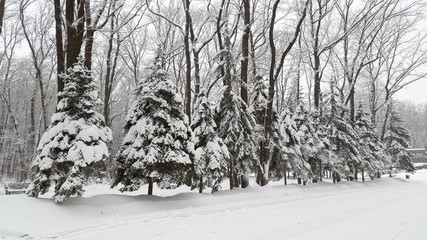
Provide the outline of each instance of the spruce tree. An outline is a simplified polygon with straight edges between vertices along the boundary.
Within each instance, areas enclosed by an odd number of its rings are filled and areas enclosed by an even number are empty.
[[[298,133],[297,125],[293,118],[293,114],[290,109],[286,108],[281,114],[280,130],[281,142],[281,148],[283,156],[283,165],[286,166],[285,164],[289,164],[292,170],[295,175],[299,180],[299,185],[302,178],[305,183],[311,175],[310,165],[306,162],[302,154],[301,149],[302,146],[300,137],[301,137]]]
[[[216,121],[218,126],[218,136],[222,138],[229,151],[230,157],[228,164],[228,169],[230,181],[230,189],[241,186],[244,188],[249,185],[248,175],[252,169],[259,165],[256,155],[256,144],[253,137],[253,129],[255,122],[244,101],[233,93],[230,85],[226,85],[223,90],[223,95],[217,111]]]
[[[67,74],[62,75],[65,85],[64,90],[57,95],[62,98],[57,107],[57,112],[53,114],[50,126],[41,138],[38,148],[38,154],[33,163],[33,167],[35,170],[35,178],[27,191],[28,195],[36,197],[47,192],[53,183],[54,189],[54,198],[55,202],[62,202],[72,195],[80,196],[84,192],[83,187],[89,176],[97,176],[105,170],[105,161],[109,156],[107,144],[112,141],[112,134],[109,128],[105,126],[104,117],[97,110],[97,105],[100,101],[98,94],[96,85],[91,76],[91,72],[83,67],[83,61],[80,59],[72,68],[68,69]]]
[[[282,159],[280,141],[280,136],[278,118],[276,111],[273,110],[272,125],[271,129],[272,131],[272,136],[269,143],[265,143],[264,124],[267,106],[267,93],[268,89],[262,77],[258,75],[254,79],[254,89],[251,95],[251,104],[249,110],[253,116],[255,121],[254,134],[254,138],[257,144],[257,154],[260,162],[265,164],[267,166],[258,167],[257,171],[256,182],[262,186],[268,183],[268,179],[271,177],[276,179],[281,178],[286,167],[283,163]],[[263,161],[262,159],[265,144],[267,144],[270,149],[270,159]],[[270,176],[266,176],[265,171],[264,173],[266,167],[270,168],[268,172]]]
[[[219,138],[216,132],[216,126],[212,112],[211,105],[203,92],[199,94],[196,105],[197,109],[191,127],[195,136],[194,140],[195,152],[195,161],[194,165],[195,171],[195,181],[193,181],[193,188],[199,188],[200,194],[206,186],[211,187],[213,192],[218,191],[221,182],[227,169],[227,161],[229,158],[229,153],[227,148],[220,137]]]
[[[293,115],[293,120],[296,125],[298,140],[300,148],[301,155],[305,162],[309,163],[312,174],[317,178],[312,181],[318,180],[322,180],[323,171],[325,167],[324,165],[330,166],[331,162],[329,150],[328,151],[329,143],[327,136],[325,126],[319,122],[320,120],[317,113],[315,112],[310,113],[302,103],[297,106],[295,111]]]
[[[390,177],[394,168],[404,170],[409,173],[415,173],[416,169],[411,159],[407,150],[405,149],[409,147],[410,136],[409,131],[405,126],[402,118],[398,112],[392,109],[386,133],[384,139],[386,147],[386,153],[391,157],[390,170]]]
[[[357,169],[361,162],[360,143],[360,136],[354,129],[346,114],[349,110],[342,104],[343,100],[343,97],[335,93],[333,87],[333,83],[331,83],[331,88],[330,97],[326,106],[325,116],[322,121],[327,124],[328,132],[328,138],[335,156],[333,159],[336,161],[330,167],[338,174],[345,174],[349,180],[355,176],[357,176]]]
[[[385,165],[386,159],[383,142],[382,144],[377,133],[375,125],[371,122],[364,110],[362,103],[359,103],[359,106],[355,116],[355,122],[354,127],[355,131],[359,134],[360,138],[361,151],[362,157],[362,161],[359,167],[362,172],[362,179],[364,182],[364,172],[367,171],[372,180],[377,173],[382,171]]]
[[[158,187],[168,189],[177,187],[184,183],[187,173],[193,170],[194,148],[192,141],[192,135],[187,116],[183,112],[183,101],[176,91],[175,85],[170,81],[164,68],[165,60],[162,51],[158,50],[150,74],[145,80],[140,82],[137,91],[137,98],[133,104],[125,120],[125,129],[126,135],[123,140],[122,145],[116,157],[117,171],[113,187],[120,183],[124,185],[119,191],[136,191],[141,185],[149,183],[148,194],[151,195],[153,190],[153,183],[157,183]]]

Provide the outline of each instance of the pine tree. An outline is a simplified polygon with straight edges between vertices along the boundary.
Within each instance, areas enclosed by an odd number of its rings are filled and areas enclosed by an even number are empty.
[[[42,137],[38,149],[38,154],[33,164],[36,175],[31,185],[29,186],[28,195],[36,197],[47,192],[53,183],[55,193],[54,198],[55,202],[62,202],[72,195],[82,195],[84,191],[83,186],[89,176],[99,176],[99,172],[105,171],[105,161],[109,156],[107,144],[112,141],[112,134],[109,128],[105,126],[104,117],[97,110],[97,105],[100,101],[98,94],[96,85],[91,76],[91,72],[83,67],[83,62],[81,59],[72,68],[68,69],[67,74],[63,75],[65,86],[63,91],[57,95],[63,99],[57,104],[57,112],[51,117],[51,123],[49,127]]]
[[[194,147],[191,140],[192,136],[187,117],[183,112],[183,101],[176,91],[175,85],[169,80],[164,68],[165,59],[160,49],[155,58],[153,65],[150,69],[151,73],[145,80],[140,82],[137,91],[137,98],[131,108],[125,121],[125,130],[126,134],[116,158],[117,172],[113,186],[120,183],[124,185],[119,191],[135,191],[142,185],[148,183],[148,194],[152,195],[154,182],[161,188],[174,188],[183,184],[188,172],[193,171]]]
[[[195,136],[194,140],[195,150],[195,162],[194,166],[196,179],[193,183],[194,188],[198,187],[200,194],[206,186],[211,187],[213,192],[218,191],[224,175],[227,169],[227,161],[229,157],[229,153],[227,148],[220,137],[219,138],[215,130],[216,126],[212,112],[211,105],[208,101],[203,91],[199,94],[196,105],[198,107],[191,127]]]
[[[409,143],[410,137],[409,130],[405,127],[403,119],[397,111],[391,109],[391,113],[388,127],[384,139],[386,147],[386,153],[391,157],[390,170],[390,177],[392,173],[392,169],[399,169],[404,170],[409,173],[415,173],[416,169],[411,159],[407,150],[405,149],[409,147]]]
[[[384,146],[380,140],[376,130],[375,126],[366,115],[362,104],[360,103],[357,111],[355,117],[355,122],[354,127],[355,131],[359,133],[360,139],[360,143],[361,147],[362,161],[359,167],[362,172],[362,179],[364,182],[364,175],[365,169],[368,173],[372,180],[376,174],[384,169],[385,163],[387,159],[385,155]]]
[[[253,129],[255,122],[251,114],[250,114],[247,106],[241,98],[233,93],[230,85],[224,86],[223,94],[217,113],[216,120],[218,127],[218,136],[222,138],[230,153],[230,158],[228,163],[228,167],[230,182],[230,188],[242,186],[243,188],[249,185],[248,175],[252,169],[259,165],[256,155],[256,144],[253,137]]]

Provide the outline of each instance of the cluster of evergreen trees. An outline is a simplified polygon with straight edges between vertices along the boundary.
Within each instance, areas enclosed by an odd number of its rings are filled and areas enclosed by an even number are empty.
[[[408,145],[409,134],[398,114],[392,110],[384,145],[377,135],[375,126],[370,121],[360,103],[354,122],[350,122],[346,117],[346,109],[338,104],[333,89],[318,110],[310,112],[302,102],[279,113],[274,111],[270,137],[266,141],[263,127],[267,105],[267,88],[262,77],[255,77],[250,107],[234,92],[231,84],[226,84],[222,91],[222,96],[218,106],[213,106],[204,92],[197,96],[192,124],[184,113],[183,101],[177,93],[176,88],[165,70],[165,58],[159,49],[149,74],[139,85],[136,92],[136,100],[130,109],[125,122],[126,135],[118,152],[115,157],[116,169],[113,186],[121,185],[120,191],[133,191],[148,183],[148,194],[152,194],[154,182],[161,188],[174,188],[183,184],[190,185],[202,192],[207,186],[217,192],[224,177],[230,178],[230,188],[249,186],[249,174],[256,173],[258,184],[263,185],[270,179],[284,178],[290,172],[301,181],[321,181],[326,172],[331,174],[336,182],[343,176],[357,178],[359,171],[363,177],[366,173],[372,178],[386,171],[402,169],[413,173],[415,169],[405,149]],[[37,156],[34,162],[35,178],[28,190],[28,195],[36,197],[47,192],[52,185],[55,191],[54,200],[59,203],[73,195],[81,195],[86,181],[91,177],[101,177],[106,171],[106,163],[110,155],[107,146],[112,139],[112,135],[97,107],[99,100],[96,87],[90,73],[83,65],[83,61],[79,61],[64,74],[65,87],[50,125],[40,142]],[[262,152],[269,148],[269,159],[261,162]]]

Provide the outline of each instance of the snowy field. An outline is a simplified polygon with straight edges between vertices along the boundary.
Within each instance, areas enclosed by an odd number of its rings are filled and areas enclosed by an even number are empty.
[[[344,181],[334,185],[327,180],[321,183],[304,186],[298,185],[292,180],[290,185],[283,186],[283,182],[275,182],[261,188],[252,182],[250,187],[246,189],[225,190],[212,194],[191,192],[185,187],[173,190],[164,190],[154,189],[155,196],[145,196],[146,188],[131,194],[123,194],[105,185],[88,186],[84,197],[71,199],[60,205],[55,204],[51,199],[36,199],[20,195],[5,195],[2,189],[0,193],[0,239],[148,239],[278,239],[371,239],[389,240],[393,239],[422,240],[427,239],[427,170],[419,171],[408,180],[402,174],[392,178],[385,177],[364,183]]]

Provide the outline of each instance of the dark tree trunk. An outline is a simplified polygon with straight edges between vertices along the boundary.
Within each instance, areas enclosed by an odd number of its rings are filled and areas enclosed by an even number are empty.
[[[320,67],[320,58],[318,55],[317,51],[315,49],[314,54],[314,69],[315,73],[314,78],[315,78],[314,85],[314,103],[315,109],[318,109],[320,105],[320,96],[321,92],[320,87],[321,82]]]
[[[365,175],[364,177],[365,173],[364,175],[364,169],[361,170],[362,178],[362,182],[365,182]]]
[[[4,14],[5,8],[5,4],[6,0],[0,0],[0,34],[1,36],[3,25]]]
[[[199,193],[202,193],[204,188],[203,177],[202,175],[200,178],[199,189]]]
[[[229,179],[230,189],[231,191],[234,187],[234,169],[233,160],[230,160],[228,175]]]
[[[84,66],[89,70],[91,70],[92,62],[92,56],[93,42],[95,30],[93,25],[92,27],[91,11],[90,8],[90,0],[86,0],[85,4],[86,22],[86,29],[85,48],[84,53],[85,57]]]
[[[284,170],[284,185],[287,185],[287,176],[286,178],[287,169],[285,165]]]
[[[323,181],[323,173],[322,160],[320,159],[318,159],[319,163],[319,172],[320,170],[319,174],[320,176],[319,181]]]
[[[301,180],[300,176],[297,180],[297,183],[300,184],[301,184]]]
[[[233,179],[234,187],[238,188],[240,186],[238,174],[237,174],[236,170],[233,170]],[[234,165],[236,165],[236,162],[234,162]]]
[[[199,57],[199,53],[197,51],[193,51],[194,60],[194,64],[195,82],[195,96],[199,96],[198,95],[200,92],[200,68]]]
[[[60,75],[65,72],[65,62],[63,45],[62,24],[61,11],[61,7],[60,0],[54,0],[55,16],[55,29],[56,39],[57,61],[57,91],[58,93],[63,91],[64,85],[63,79]],[[59,96],[57,100],[58,103],[61,99]]]
[[[114,16],[112,16],[110,21],[110,30],[111,30],[108,41],[108,47],[106,59],[106,73],[105,77],[104,96],[104,107],[103,111],[104,115],[105,123],[108,126],[110,126],[109,115],[110,117],[110,102],[112,87],[112,73],[113,69],[112,64],[112,57],[114,34],[115,36],[114,27],[115,27],[114,20]]]
[[[243,58],[241,62],[241,97],[243,101],[247,104],[248,104],[248,91],[247,87],[248,81],[248,76],[249,54],[249,45],[250,23],[250,1],[248,0],[243,0],[244,12],[244,27],[245,25],[244,33],[242,37],[242,56]]]
[[[148,195],[152,195],[153,193],[153,183],[152,179],[149,179],[148,186]]]
[[[216,26],[217,34],[218,41],[219,51],[223,51],[224,49],[222,36],[221,32],[222,20],[222,14],[225,4],[225,0],[222,0],[221,7],[219,10]],[[225,71],[224,67],[221,66],[220,69],[220,77],[224,78],[223,79],[223,84],[226,85],[226,81],[224,77],[225,75]],[[220,62],[223,62],[224,59],[223,56],[220,56],[219,58]]]
[[[354,178],[357,182],[358,178],[358,170],[357,165],[355,168]]]
[[[43,125],[43,129],[41,129],[41,132],[44,132],[48,127],[48,123],[46,106],[45,99],[46,98],[43,83],[42,78],[42,74],[40,69],[36,66],[36,78],[38,81],[39,88],[40,92],[40,96],[42,112]],[[37,65],[36,60],[33,61],[35,61],[35,65]]]
[[[186,64],[186,82],[185,99],[186,101],[185,106],[185,110],[186,114],[188,117],[189,121],[191,121],[191,58],[189,40],[190,42],[190,35],[189,37],[190,31],[190,27],[191,17],[189,12],[190,2],[189,0],[183,0],[186,19],[185,30],[184,41],[184,45]]]
[[[36,88],[34,88],[33,95],[31,96],[30,103],[30,124],[29,143],[31,147],[31,151],[32,150],[36,149],[36,142],[35,138],[36,136],[36,132],[35,108],[35,104]]]
[[[66,67],[67,69],[71,67],[76,63],[80,53],[81,47],[83,42],[84,26],[84,19],[83,21],[84,13],[84,6],[85,0],[77,0],[77,23],[75,23],[74,15],[75,5],[75,0],[66,0],[66,15],[67,37],[67,45],[66,50],[67,54],[66,59]]]
[[[84,64],[87,69],[90,70],[91,70],[92,62],[92,57],[93,41],[95,30],[91,29],[88,29],[86,34],[85,53],[85,60]]]
[[[249,179],[244,175],[243,175],[240,177],[241,181],[241,187],[244,188],[245,188],[249,186]]]
[[[384,120],[382,125],[381,136],[381,140],[383,143],[385,135],[387,128],[387,126],[390,114],[391,114],[391,104],[389,103],[388,102],[387,107]]]

